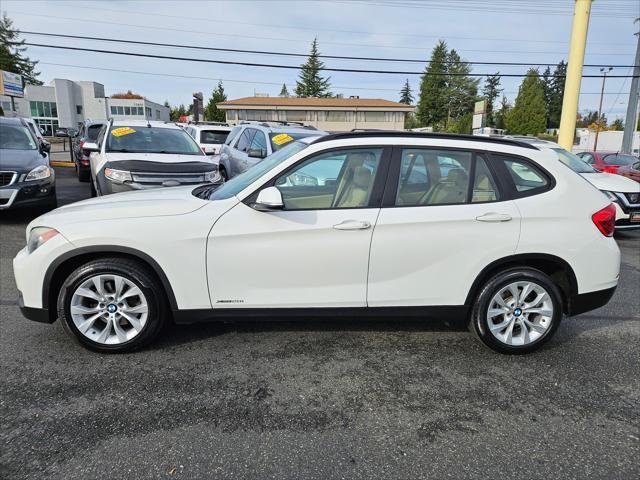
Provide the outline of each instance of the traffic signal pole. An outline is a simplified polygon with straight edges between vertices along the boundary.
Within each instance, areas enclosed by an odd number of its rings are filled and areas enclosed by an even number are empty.
[[[558,143],[567,150],[571,151],[573,145],[578,108],[580,88],[583,67],[591,4],[591,0],[575,0],[574,12],[570,46],[561,117],[559,132]]]
[[[627,110],[623,137],[622,152],[628,154],[632,153],[633,134],[636,128],[636,120],[638,113],[638,100],[640,96],[640,32],[634,34],[638,37],[635,57],[633,74]],[[636,22],[640,21],[639,17]]]

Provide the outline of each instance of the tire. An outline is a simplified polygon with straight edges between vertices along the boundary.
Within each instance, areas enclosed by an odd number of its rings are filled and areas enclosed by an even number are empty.
[[[97,193],[93,179],[90,178],[89,180],[90,184],[90,191],[91,197],[97,197]]]
[[[162,285],[153,273],[143,264],[137,261],[118,257],[108,257],[89,262],[79,267],[70,274],[63,284],[58,295],[57,306],[58,315],[66,332],[77,340],[83,346],[94,351],[106,353],[117,353],[133,351],[151,343],[158,335],[167,322],[167,313],[169,309]]]
[[[221,165],[219,167],[219,172],[224,181],[224,182],[228,181],[228,174],[225,167]]]
[[[549,276],[538,270],[525,267],[519,267],[504,271],[490,278],[481,288],[476,298],[470,318],[469,327],[486,346],[498,352],[508,354],[525,354],[537,350],[550,340],[558,328],[563,316],[562,297],[558,287]],[[516,293],[519,297],[517,302],[513,302]],[[515,294],[511,293],[515,285]]]
[[[91,180],[90,171],[86,169],[84,169],[77,167],[78,182],[84,182],[82,183],[88,182]]]

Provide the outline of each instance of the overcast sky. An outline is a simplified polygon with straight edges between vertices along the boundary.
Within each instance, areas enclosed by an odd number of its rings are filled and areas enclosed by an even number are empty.
[[[427,60],[436,41],[442,38],[466,60],[544,63],[554,63],[567,58],[573,7],[573,0],[440,0],[435,0],[233,1],[108,1],[64,0],[56,1],[2,0],[1,7],[21,30],[202,46],[300,53],[307,54],[312,39],[317,36],[322,54]],[[283,82],[293,91],[298,70],[199,63],[58,50],[40,47],[29,47],[28,56],[40,61],[41,78],[46,84],[54,78],[97,81],[105,85],[107,95],[130,89],[156,102],[189,103],[193,91],[203,91],[206,99],[220,78],[230,99],[252,95],[256,92],[277,96]],[[592,9],[585,64],[633,65],[638,25],[632,23],[640,15],[640,0],[596,0]],[[304,58],[217,52],[53,38],[24,34],[28,42],[208,59],[298,65]],[[395,100],[403,83],[407,77],[417,96],[420,75],[371,74],[331,72],[332,92],[346,95]],[[631,79],[607,79],[603,108],[609,119],[624,117]],[[405,71],[424,71],[424,64],[336,60],[325,60],[328,67]],[[582,79],[580,110],[597,109],[601,79]],[[473,66],[474,73],[525,73],[526,67],[503,66]],[[515,97],[521,78],[503,78],[504,94],[512,101]],[[633,71],[629,66],[613,69],[612,74],[627,75]],[[584,74],[598,74],[598,68],[585,68]]]

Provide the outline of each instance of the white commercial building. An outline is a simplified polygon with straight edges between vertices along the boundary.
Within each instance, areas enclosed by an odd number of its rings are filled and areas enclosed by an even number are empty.
[[[405,114],[415,111],[413,106],[382,99],[338,98],[261,97],[248,97],[240,99],[225,101],[216,105],[226,112],[226,121],[231,124],[236,124],[246,120],[292,122],[298,122],[327,131],[346,131],[359,129],[404,130]]]
[[[47,135],[52,135],[58,127],[76,127],[86,119],[109,119],[152,120],[169,121],[169,107],[144,99],[127,99],[106,97],[103,84],[91,81],[74,81],[63,79],[54,79],[49,86],[26,85],[24,98],[14,98],[15,106],[15,115],[23,117],[30,117],[34,119]],[[11,99],[6,96],[0,96],[0,104],[7,115],[11,115]]]

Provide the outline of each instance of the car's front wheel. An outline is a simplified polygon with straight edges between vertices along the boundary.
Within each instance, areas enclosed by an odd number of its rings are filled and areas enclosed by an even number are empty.
[[[60,290],[57,304],[58,314],[67,332],[72,335],[85,347],[102,352],[122,352],[134,350],[151,342],[158,334],[166,322],[167,308],[162,286],[153,273],[140,262],[124,258],[115,257],[94,260],[79,267],[69,275]]]
[[[488,280],[482,287],[477,297],[470,320],[470,327],[484,344],[501,353],[516,354],[528,353],[538,349],[551,338],[557,329],[563,316],[562,299],[559,289],[550,277],[538,270],[530,268],[515,268],[500,273]]]

